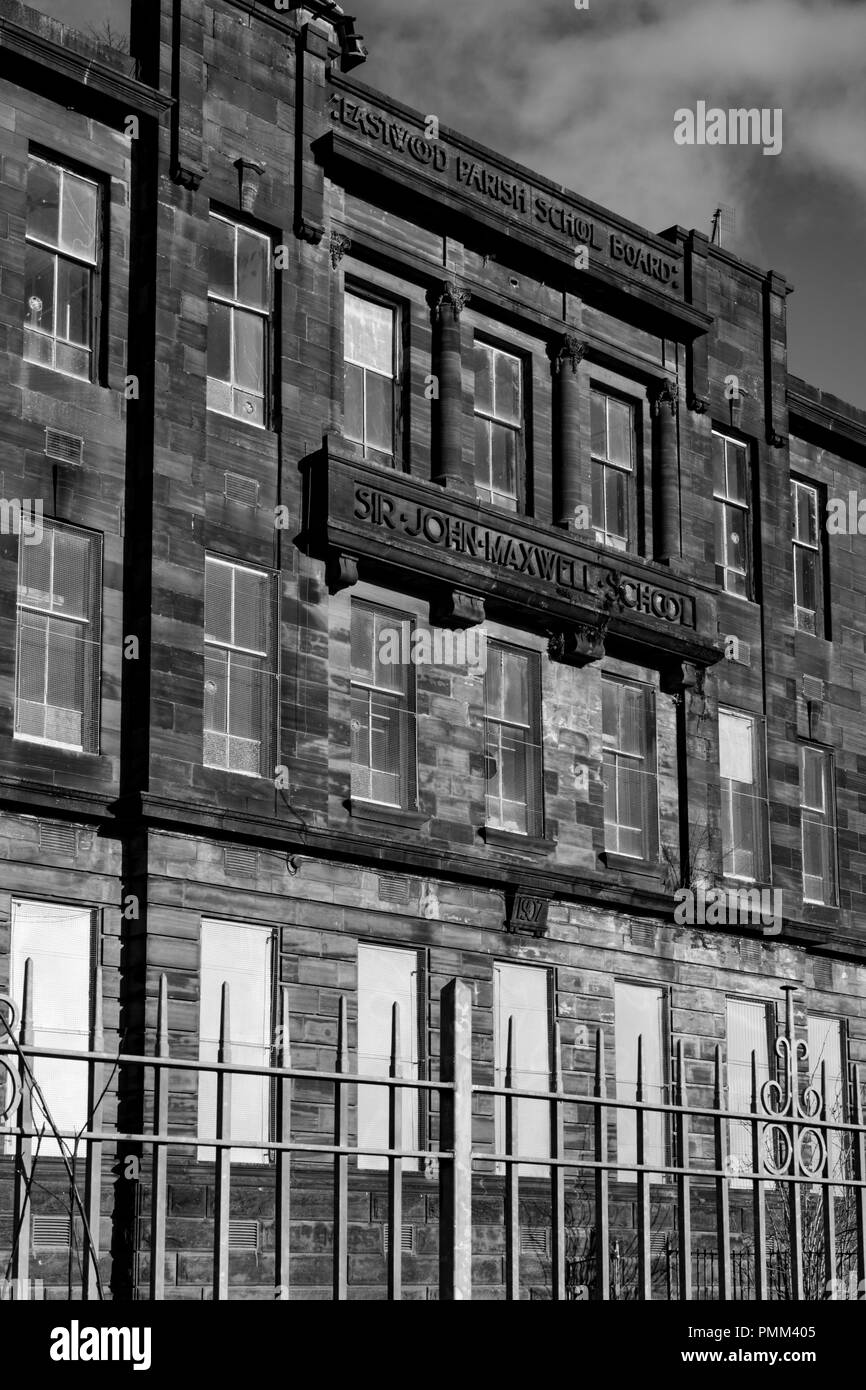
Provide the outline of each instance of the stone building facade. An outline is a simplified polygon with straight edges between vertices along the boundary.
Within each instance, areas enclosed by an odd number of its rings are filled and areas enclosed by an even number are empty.
[[[508,1016],[517,1019],[517,1066],[528,1088],[547,1087],[547,1039],[559,1023],[565,1088],[588,1092],[602,1026],[610,1078],[633,1094],[637,1034],[643,1035],[645,1081],[664,1100],[681,1041],[691,1101],[710,1106],[717,1045],[735,1109],[752,1049],[769,1077],[786,984],[796,986],[795,1018],[848,1114],[851,1064],[866,1061],[863,912],[866,907],[866,573],[857,526],[830,533],[827,503],[861,493],[866,415],[787,373],[785,280],[676,225],[655,235],[499,156],[358,80],[363,51],[350,20],[324,0],[303,10],[248,0],[134,3],[131,57],[0,0],[0,260],[3,533],[0,548],[0,985],[20,1001],[25,956],[33,958],[36,1035],[87,1046],[90,990],[101,966],[106,1050],[153,1050],[160,977],[167,976],[171,1052],[213,1059],[222,979],[234,989],[233,1035],[244,1058],[268,1064],[278,986],[288,986],[293,1065],[333,1072],[340,998],[347,1000],[351,1065],[383,1066],[392,998],[401,1002],[401,1060],[414,1075],[438,1077],[440,989],[455,976],[472,984],[474,1077],[502,1081]],[[214,1204],[213,1153],[191,1143],[170,1158],[166,1296],[210,1297]],[[274,1200],[266,1155],[249,1148],[232,1175],[232,1295],[272,1297]],[[147,1281],[147,1167],[128,1169],[121,1144],[103,1198],[102,1277],[123,1298]],[[331,1169],[313,1159],[295,1166],[291,1296],[330,1297]],[[385,1173],[351,1160],[349,1296],[382,1297]],[[437,1295],[435,1159],[405,1174],[406,1296]],[[480,1296],[503,1290],[502,1176],[479,1159],[473,1272]],[[528,1172],[521,1182],[525,1285],[543,1297],[549,1268],[545,1184]],[[171,1075],[170,1123],[177,1134],[212,1135],[213,1091],[180,1071]],[[121,1067],[107,1094],[106,1122],[134,1134],[149,1122],[151,1093]],[[332,1087],[297,1083],[294,1138],[315,1144],[333,1132]],[[66,1291],[70,1243],[45,1223],[33,1248],[46,1289]],[[238,1087],[236,1123],[246,1139],[268,1138],[268,1087]],[[68,1211],[66,1177],[48,1145],[35,1217]],[[717,887],[766,891],[763,917],[721,922]],[[387,1148],[381,1103],[353,1098],[349,1118],[360,1144]],[[502,1152],[501,1115],[487,1096],[473,1118],[476,1150]],[[406,1103],[414,1148],[436,1150],[437,1107]],[[11,1158],[0,1156],[0,1257],[13,1244]],[[636,1191],[624,1170],[614,1222],[627,1248]],[[15,524],[13,501],[42,503],[40,537]],[[525,1101],[526,1152],[544,1153],[544,1124]],[[87,1119],[73,1084],[60,1109],[72,1128]],[[661,1164],[670,1148],[660,1119],[648,1139]],[[620,1120],[621,1157],[634,1160],[634,1132]],[[575,1215],[576,1257],[590,1237]]]

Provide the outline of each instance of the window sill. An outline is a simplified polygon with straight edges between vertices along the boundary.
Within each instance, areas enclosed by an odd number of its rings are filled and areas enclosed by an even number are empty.
[[[659,862],[644,860],[605,850],[599,854],[600,865],[608,870],[624,874],[640,886],[662,891],[665,886],[665,869]]]
[[[539,857],[547,856],[556,849],[556,841],[485,826],[478,831],[485,843],[489,846],[532,855]]]
[[[360,800],[356,798],[350,798],[345,804],[353,818],[405,828],[419,828],[427,824],[430,818],[427,814],[407,808],[393,807]]]

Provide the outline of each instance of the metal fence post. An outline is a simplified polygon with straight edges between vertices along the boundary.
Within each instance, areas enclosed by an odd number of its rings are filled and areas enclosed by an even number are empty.
[[[440,1080],[451,1088],[441,1091],[440,1119],[440,1299],[454,1301],[472,1299],[472,1228],[471,1224],[472,1190],[472,993],[466,982],[454,978],[443,988],[441,996],[441,1049]]]

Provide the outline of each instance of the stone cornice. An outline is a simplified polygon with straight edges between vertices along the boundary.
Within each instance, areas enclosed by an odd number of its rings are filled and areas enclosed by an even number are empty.
[[[49,70],[52,76],[60,75],[80,84],[123,107],[125,112],[159,119],[174,104],[170,97],[112,67],[100,59],[88,58],[10,20],[0,17],[0,52],[4,51],[33,62]]]

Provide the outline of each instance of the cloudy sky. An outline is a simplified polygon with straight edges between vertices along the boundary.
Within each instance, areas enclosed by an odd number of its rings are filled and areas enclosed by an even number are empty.
[[[866,8],[865,0],[590,0],[583,10],[572,0],[345,0],[372,54],[356,75],[474,138],[654,231],[675,223],[710,231],[713,211],[721,202],[736,208],[736,229],[724,242],[747,260],[785,274],[796,288],[789,301],[789,366],[792,371],[860,406],[866,406]],[[783,151],[765,157],[759,147],[679,147],[673,141],[674,111],[701,101],[712,107],[782,108]],[[35,7],[74,23],[120,18],[129,0],[31,0]]]

